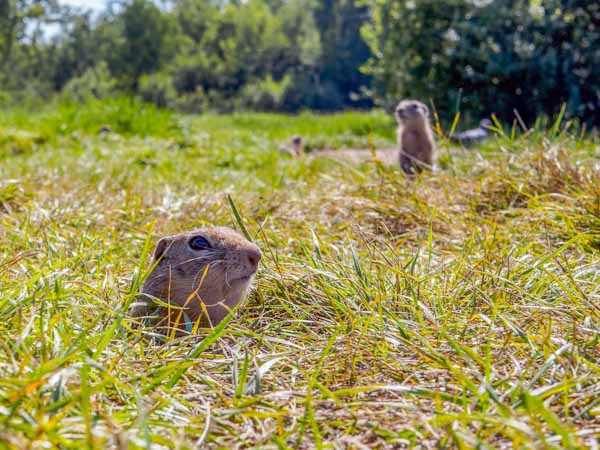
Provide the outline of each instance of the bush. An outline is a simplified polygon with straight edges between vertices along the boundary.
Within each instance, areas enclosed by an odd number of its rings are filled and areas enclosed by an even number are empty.
[[[289,112],[295,112],[304,109],[309,109],[323,111],[335,111],[343,108],[344,104],[344,98],[336,85],[332,82],[322,82],[315,76],[303,73],[295,76],[283,94],[281,110]]]
[[[179,95],[174,101],[173,106],[178,111],[186,113],[200,113],[209,109],[210,105],[210,99],[199,85],[194,92],[185,92]]]
[[[158,73],[158,74],[142,76],[139,81],[138,92],[143,101],[152,103],[162,108],[167,108],[175,105],[177,98],[177,93],[173,85],[172,79],[169,75]]]
[[[267,112],[276,111],[281,108],[283,96],[290,83],[290,77],[286,76],[279,82],[274,81],[270,75],[263,80],[248,84],[243,88],[237,100],[238,108],[236,109],[263,111]]]
[[[68,99],[75,100],[79,102],[84,102],[93,99],[101,99],[109,97],[115,94],[117,89],[117,84],[116,80],[112,78],[105,62],[101,62],[96,66],[87,70],[79,77],[71,79],[66,85],[61,93]]]
[[[515,108],[525,120],[531,123],[541,114],[555,115],[566,103],[566,116],[583,118],[590,124],[600,125],[600,27],[600,3],[580,0],[545,0],[540,2],[492,0],[475,2],[470,0],[424,0],[417,2],[379,2],[375,8],[374,23],[364,31],[374,53],[369,69],[377,83],[376,90],[380,103],[387,104],[407,96],[433,100],[437,108],[449,118],[459,109],[475,120],[494,112],[505,119],[513,119]]]

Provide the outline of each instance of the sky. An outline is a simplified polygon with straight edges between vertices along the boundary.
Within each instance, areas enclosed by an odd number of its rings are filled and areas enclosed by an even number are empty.
[[[86,9],[90,9],[94,11],[99,11],[103,9],[106,4],[106,0],[60,0],[60,3],[66,5],[80,7]]]
[[[90,10],[96,13],[101,12],[107,4],[107,0],[59,0],[59,4],[64,5],[81,8],[85,10]],[[60,25],[53,23],[51,24],[45,24],[43,28],[45,38],[52,38],[58,34],[60,30]]]

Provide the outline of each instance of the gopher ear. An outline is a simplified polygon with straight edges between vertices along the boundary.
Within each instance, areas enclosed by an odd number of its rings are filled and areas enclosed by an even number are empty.
[[[397,121],[397,122],[401,122],[402,118],[401,120],[400,114],[402,111],[402,109],[398,108],[394,110],[394,116]]]
[[[428,107],[427,106],[423,104],[422,107],[425,115],[429,117],[430,116],[430,112]]]
[[[160,239],[156,247],[154,254],[154,261],[158,260],[159,259],[164,256],[165,251],[169,248],[172,243],[172,239],[168,238],[163,238],[161,239]]]

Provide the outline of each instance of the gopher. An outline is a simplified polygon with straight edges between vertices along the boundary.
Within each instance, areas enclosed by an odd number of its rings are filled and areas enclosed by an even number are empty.
[[[294,157],[300,156],[303,152],[304,146],[304,142],[302,136],[298,135],[294,135],[289,141],[281,145],[278,149],[283,153],[289,154]]]
[[[403,100],[397,106],[395,112],[395,116],[398,123],[397,135],[399,150],[399,157],[400,165],[404,173],[411,175],[421,172],[423,168],[432,169],[434,164],[435,143],[429,120],[429,108],[424,104],[416,100]]]
[[[216,326],[244,297],[258,268],[261,253],[258,247],[230,228],[222,227],[200,228],[163,238],[158,242],[154,255],[154,268],[144,283],[139,301],[135,303],[131,315],[144,321],[147,325],[154,325],[159,333],[165,334],[171,330],[176,329],[178,335],[191,332],[196,324],[201,327]]]

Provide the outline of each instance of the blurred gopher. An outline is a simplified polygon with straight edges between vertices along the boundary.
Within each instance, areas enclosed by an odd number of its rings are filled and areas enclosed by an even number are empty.
[[[303,153],[304,143],[302,136],[298,135],[294,135],[288,142],[280,146],[280,150],[282,153],[286,153],[292,156],[299,156]]]
[[[111,125],[104,125],[99,129],[98,134],[100,137],[104,137],[111,133],[112,133],[112,128],[109,126]]]
[[[399,158],[401,167],[404,173],[411,175],[421,172],[423,168],[433,169],[434,160],[435,143],[429,120],[429,110],[426,105],[416,100],[403,100],[397,106],[395,112],[395,116],[398,123],[397,133],[398,143],[400,154]]]

